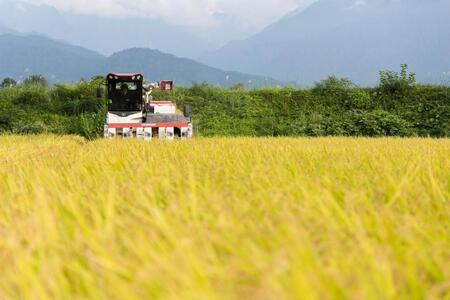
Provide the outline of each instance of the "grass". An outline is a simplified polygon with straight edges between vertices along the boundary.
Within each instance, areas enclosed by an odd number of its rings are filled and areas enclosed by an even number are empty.
[[[89,142],[77,137],[38,136],[32,137],[2,136],[0,143],[0,299],[450,299],[450,140],[417,139],[283,138],[278,139],[228,138],[198,139],[182,142],[141,142],[134,140],[95,141]]]

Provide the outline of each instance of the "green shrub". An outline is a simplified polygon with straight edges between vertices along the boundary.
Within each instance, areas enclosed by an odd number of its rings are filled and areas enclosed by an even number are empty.
[[[24,80],[23,83],[24,86],[32,86],[47,87],[48,85],[48,83],[46,79],[43,75],[37,74],[35,75],[31,75]]]
[[[11,131],[13,131],[12,130],[14,126],[14,121],[20,119],[24,114],[24,112],[16,107],[11,103],[6,101],[2,101],[0,98],[0,132]]]
[[[379,136],[410,136],[414,135],[411,124],[394,114],[381,110],[378,110],[370,112],[359,111],[350,113],[348,121],[346,123],[346,131],[349,135],[362,136],[370,136],[374,137]]]
[[[18,120],[14,121],[14,124],[12,129],[12,133],[17,134],[38,134],[46,132],[46,128],[44,124],[42,122],[38,121],[34,121],[26,119],[21,119],[23,120]]]
[[[105,120],[105,111],[101,111],[97,113],[83,113],[78,116],[70,118],[68,123],[67,129],[67,133],[72,134],[79,135],[84,137],[90,140],[100,137],[103,133],[103,128]]]
[[[6,77],[6,79],[5,77],[0,85],[0,88],[8,88],[15,87],[17,84],[16,80],[10,77]]]
[[[104,100],[96,98],[96,87],[88,83],[82,82],[75,85],[59,84],[53,87],[50,92],[54,111],[64,114],[71,115],[78,115],[86,113],[95,113],[99,111],[104,104]]]
[[[416,84],[416,73],[408,73],[408,67],[406,64],[402,64],[400,73],[388,70],[380,71],[380,80],[379,84],[377,88],[383,93],[403,95],[407,92],[414,88]]]
[[[354,88],[352,89],[347,91],[346,93],[342,104],[345,109],[369,109],[372,105],[372,100],[369,94],[366,90],[359,88]]]
[[[322,95],[340,94],[355,86],[353,82],[350,79],[346,78],[339,78],[333,75],[331,75],[325,79],[315,83],[315,84],[312,90],[316,93]]]
[[[46,89],[39,86],[27,86],[20,89],[18,94],[13,100],[13,104],[19,108],[27,110],[27,109],[34,110],[45,110],[45,111],[49,110],[51,106],[47,91]]]
[[[9,111],[5,110],[1,107],[0,108],[0,132],[8,131],[12,129],[12,123],[14,119],[14,117]]]

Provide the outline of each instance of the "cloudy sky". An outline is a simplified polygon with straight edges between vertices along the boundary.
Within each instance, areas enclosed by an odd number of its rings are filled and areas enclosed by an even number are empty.
[[[226,19],[231,19],[242,24],[242,26],[253,28],[260,28],[265,26],[293,10],[304,8],[316,0],[134,0],[132,1],[126,0],[22,0],[21,1],[33,4],[46,4],[54,7],[62,11],[86,14],[90,14],[115,17],[144,16],[162,19],[171,24],[186,26],[203,27],[211,27],[220,26],[221,20]]]

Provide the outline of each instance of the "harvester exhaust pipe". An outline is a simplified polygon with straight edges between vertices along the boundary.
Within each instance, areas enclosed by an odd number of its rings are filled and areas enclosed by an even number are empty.
[[[190,106],[188,105],[184,105],[184,108],[183,113],[184,117],[189,118],[190,118]]]
[[[96,94],[97,98],[102,99],[103,97],[103,89],[100,84],[97,88]]]

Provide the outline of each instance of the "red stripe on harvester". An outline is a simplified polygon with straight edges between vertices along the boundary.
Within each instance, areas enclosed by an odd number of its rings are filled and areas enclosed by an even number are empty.
[[[189,124],[185,122],[168,122],[166,123],[124,123],[122,124],[118,123],[114,123],[108,124],[108,128],[151,128],[170,127],[176,127],[180,128],[185,127],[189,127]]]

